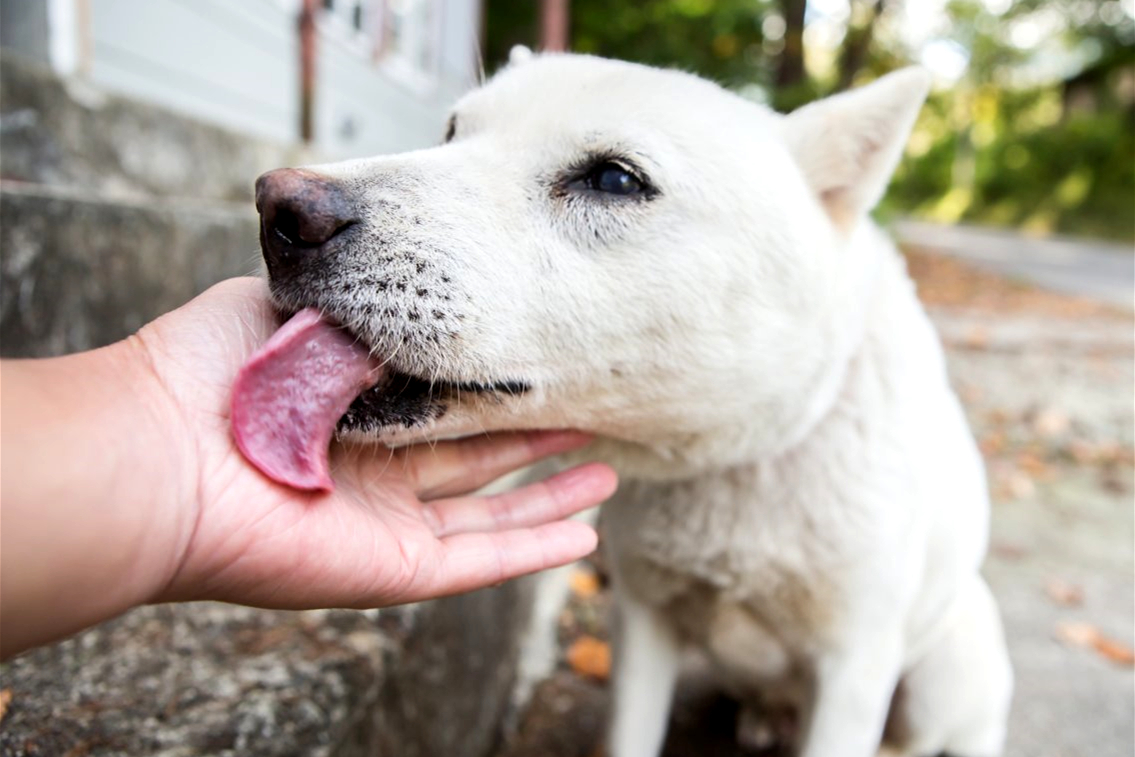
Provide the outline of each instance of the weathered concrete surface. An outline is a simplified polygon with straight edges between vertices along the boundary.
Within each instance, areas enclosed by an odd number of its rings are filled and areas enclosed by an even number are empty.
[[[7,53],[0,56],[0,349],[4,355],[41,356],[98,346],[126,336],[157,315],[179,305],[222,278],[259,270],[256,216],[251,202],[254,179],[264,170],[301,161],[303,150],[248,138],[158,108],[106,94],[78,80],[59,79],[44,68]]]
[[[0,731],[0,750],[11,756],[146,754],[173,757],[183,755],[331,755],[340,745],[365,738],[365,716],[377,697],[382,671],[382,637],[371,618],[361,613],[292,613],[256,611],[237,607],[204,603],[143,608],[55,646],[16,659],[3,667],[3,686],[13,694]]]
[[[78,79],[59,79],[48,70],[11,54],[0,55],[0,178],[67,187],[73,191],[87,190],[103,200],[120,198],[189,197],[251,202],[254,177],[271,168],[307,162],[305,151],[294,145],[279,145],[243,136],[160,108],[104,92]]]
[[[0,668],[0,685],[12,695],[0,729],[0,753],[8,757],[104,756],[337,757],[482,757],[496,744],[511,690],[518,638],[527,616],[529,586],[523,581],[459,597],[380,611],[265,611],[211,603],[141,608],[66,641],[19,657]]]
[[[368,755],[396,757],[484,757],[497,745],[510,702],[522,636],[526,633],[532,605],[533,579],[520,579],[496,588],[419,605],[417,613],[396,632],[389,626],[382,627],[397,644],[395,653],[387,655],[387,669],[372,716],[374,738]],[[413,608],[399,613],[414,613]]]
[[[48,3],[24,3],[2,2],[0,6],[0,45],[6,48],[18,51],[21,55],[45,65],[50,61]]]
[[[984,445],[995,502],[990,554],[984,569],[1000,605],[1017,680],[1006,757],[1130,757],[1135,751],[1135,669],[1088,645],[1080,646],[1062,638],[1062,629],[1081,623],[1127,650],[1135,648],[1135,473],[1131,461],[1135,425],[1135,335],[1129,315],[1070,320],[1029,316],[978,317],[973,314],[937,311],[933,315],[948,344],[951,374],[969,410],[971,421]]]
[[[57,188],[0,181],[0,350],[4,356],[46,356],[100,346],[125,337],[156,316],[178,306],[216,281],[236,275],[255,273],[259,267],[257,219],[249,204],[169,200],[142,203],[108,202]]]
[[[106,94],[77,79],[60,79],[41,67],[7,53],[0,56],[0,348],[5,356],[43,356],[98,346],[126,336],[157,315],[179,305],[220,279],[259,270],[257,220],[251,200],[254,180],[263,170],[300,161],[304,150],[248,138],[155,107]]]

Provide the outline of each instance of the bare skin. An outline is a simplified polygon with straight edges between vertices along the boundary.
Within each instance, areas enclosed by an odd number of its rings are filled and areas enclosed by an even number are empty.
[[[235,279],[220,284],[183,307],[147,325],[136,336],[105,348],[56,359],[0,362],[0,451],[0,654],[3,658],[66,635],[145,603],[208,599],[274,608],[379,607],[467,591],[579,559],[594,549],[597,537],[590,526],[563,518],[598,504],[615,490],[615,472],[601,464],[585,465],[514,491],[489,497],[468,494],[501,475],[547,456],[582,446],[589,438],[576,432],[513,433],[390,450],[372,447],[336,447],[332,452],[333,494],[302,493],[273,483],[248,464],[235,447],[229,425],[229,391],[238,368],[277,326],[261,280]]]

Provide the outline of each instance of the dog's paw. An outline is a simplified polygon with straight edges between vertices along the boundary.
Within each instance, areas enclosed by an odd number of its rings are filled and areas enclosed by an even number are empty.
[[[763,755],[773,755],[787,752],[789,746],[793,743],[796,732],[796,719],[794,711],[784,708],[772,708],[743,704],[738,715],[736,729],[736,739],[738,746],[744,750]]]

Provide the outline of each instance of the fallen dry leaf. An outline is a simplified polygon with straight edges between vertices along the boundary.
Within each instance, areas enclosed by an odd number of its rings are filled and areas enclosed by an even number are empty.
[[[566,656],[568,663],[577,674],[594,678],[600,680],[605,680],[610,676],[611,658],[610,644],[592,636],[584,635],[574,641],[567,649]]]
[[[1135,666],[1135,651],[1128,647],[1119,643],[1114,640],[1101,635],[1094,640],[1092,646],[1098,653],[1115,663],[1130,666]]]
[[[1036,433],[1043,438],[1052,438],[1064,434],[1070,426],[1070,419],[1067,414],[1054,408],[1044,408],[1037,412],[1033,420],[1033,428]]]
[[[12,691],[9,689],[0,690],[0,720],[1,722],[12,699]]]
[[[1049,475],[1051,471],[1048,465],[1040,456],[1033,452],[1023,452],[1017,456],[1017,466],[1030,476],[1036,478],[1041,478]]]
[[[981,350],[988,348],[990,339],[988,330],[981,326],[974,326],[964,335],[960,341],[962,346],[972,349]]]
[[[1004,431],[1000,430],[996,430],[984,436],[980,441],[979,445],[983,454],[989,456],[997,454],[1003,451],[1007,445],[1007,437]]]
[[[983,399],[984,393],[981,388],[973,385],[959,382],[956,390],[959,396],[966,405],[975,405]]]
[[[1057,625],[1056,632],[1057,638],[1068,645],[1092,649],[1102,656],[1115,663],[1130,666],[1135,666],[1135,650],[1106,636],[1093,625],[1082,622],[1065,622]]]
[[[990,547],[990,553],[1002,559],[1014,561],[1019,560],[1028,555],[1029,551],[1023,546],[1013,544],[994,542]]]
[[[1016,499],[1025,499],[1030,498],[1036,494],[1036,487],[1033,479],[1023,472],[1019,471],[1015,471],[1006,478],[1005,485],[1006,491],[1011,498]]]
[[[600,586],[599,580],[596,574],[592,571],[581,569],[576,569],[571,573],[570,580],[570,584],[571,592],[577,597],[586,599],[591,597],[598,593]]]
[[[1090,624],[1081,622],[1068,621],[1059,623],[1056,628],[1056,635],[1059,640],[1071,646],[1084,647],[1090,646],[1099,635],[1098,629]]]
[[[1059,579],[1053,579],[1048,582],[1045,587],[1045,592],[1052,601],[1060,605],[1070,607],[1082,606],[1084,597],[1082,588],[1080,586],[1063,581]]]

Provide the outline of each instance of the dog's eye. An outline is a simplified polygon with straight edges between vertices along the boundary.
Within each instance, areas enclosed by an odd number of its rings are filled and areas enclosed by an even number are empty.
[[[457,116],[452,114],[448,121],[443,142],[446,143],[452,141],[456,134],[457,122]]]
[[[602,203],[619,203],[625,200],[649,200],[658,195],[658,191],[632,161],[617,157],[600,155],[587,158],[568,170],[567,174],[559,185],[559,191],[565,191],[579,197]]]
[[[614,162],[608,161],[599,164],[592,168],[584,178],[585,185],[591,190],[615,195],[626,196],[638,194],[642,192],[644,188],[643,182],[625,167]]]

